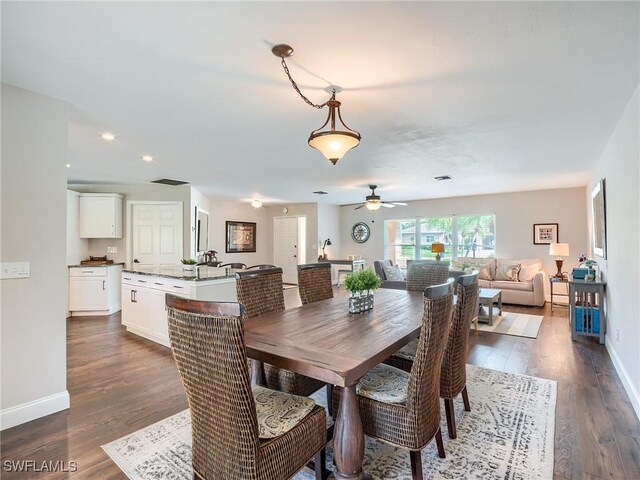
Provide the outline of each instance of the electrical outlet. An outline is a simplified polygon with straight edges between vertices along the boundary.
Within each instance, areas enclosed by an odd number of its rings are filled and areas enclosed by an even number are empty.
[[[619,329],[616,329],[616,341],[619,342],[620,340],[620,336]]]
[[[108,246],[107,249],[107,253],[111,253],[112,254],[117,253],[117,247],[115,246]]]
[[[21,278],[26,278],[30,277],[30,262],[3,262],[1,265],[0,274],[1,274],[0,278],[4,279]]]

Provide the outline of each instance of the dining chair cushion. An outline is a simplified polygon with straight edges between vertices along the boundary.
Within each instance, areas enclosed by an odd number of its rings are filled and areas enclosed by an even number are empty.
[[[406,403],[409,377],[409,373],[394,367],[384,364],[379,364],[367,373],[360,381],[357,385],[356,390],[357,394],[383,403],[394,404],[402,404]]]
[[[273,390],[257,385],[251,386],[256,408],[258,426],[259,430],[259,438],[264,439],[277,437],[289,431],[297,425],[312,411],[315,406],[315,401],[311,398],[293,395]]]
[[[418,339],[415,339],[394,354],[394,356],[402,358],[413,361],[417,350],[418,343]]]

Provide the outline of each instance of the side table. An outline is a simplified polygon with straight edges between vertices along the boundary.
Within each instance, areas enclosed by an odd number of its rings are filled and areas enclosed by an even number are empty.
[[[596,280],[584,280],[571,278],[569,281],[569,290],[570,316],[572,332],[572,340],[576,340],[578,335],[599,337],[600,344],[605,344],[606,322],[606,313],[604,307],[604,299],[606,283],[596,276]]]
[[[551,305],[551,311],[553,311],[554,305],[553,296],[554,298],[554,284],[564,284],[566,285],[565,289],[566,293],[564,294],[560,294],[556,293],[555,295],[558,296],[569,297],[568,286],[568,279],[563,277],[564,278],[549,276],[550,291]],[[561,305],[560,303],[556,305]]]

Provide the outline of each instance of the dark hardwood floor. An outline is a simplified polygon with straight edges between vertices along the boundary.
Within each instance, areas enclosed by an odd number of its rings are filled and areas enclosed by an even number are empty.
[[[75,317],[67,321],[68,355],[68,387],[71,397],[71,409],[1,432],[2,479],[44,478],[121,479],[126,477],[101,449],[102,445],[187,408],[185,396],[169,349],[126,332],[120,324],[119,313],[108,317]],[[471,331],[469,362],[484,367],[556,380],[559,384],[556,417],[554,479],[640,479],[640,425],[604,346],[588,339],[572,342],[568,325],[566,308],[556,307],[552,317],[549,305],[542,309],[507,306],[506,310],[545,315],[538,339],[532,339]],[[5,471],[5,462],[17,460],[77,462],[78,470],[74,473],[13,473]],[[284,291],[287,307],[299,305],[297,288]]]

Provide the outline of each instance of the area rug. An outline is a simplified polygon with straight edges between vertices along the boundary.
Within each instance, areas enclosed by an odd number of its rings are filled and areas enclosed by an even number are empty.
[[[495,480],[535,479],[546,480],[553,477],[555,411],[557,388],[556,382],[543,379],[486,369],[469,365],[467,383],[472,412],[465,412],[460,398],[454,402],[458,436],[454,441],[448,438],[443,405],[441,421],[446,458],[441,460],[432,441],[422,452],[424,479],[472,479]],[[186,410],[173,416],[103,446],[104,450],[131,480],[192,480],[190,411]],[[366,437],[364,468],[375,480],[411,480],[411,471],[408,452]],[[315,477],[310,470],[304,469],[293,478],[297,480],[311,480]],[[313,396],[318,404],[325,405],[323,388]],[[330,444],[327,449],[327,466],[332,469],[332,449]]]
[[[502,312],[502,315],[495,317],[492,327],[483,322],[479,322],[479,330],[495,333],[532,338],[537,338],[538,334],[543,318],[543,316],[506,312]]]

